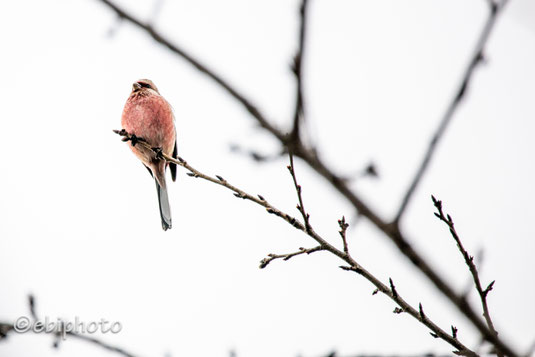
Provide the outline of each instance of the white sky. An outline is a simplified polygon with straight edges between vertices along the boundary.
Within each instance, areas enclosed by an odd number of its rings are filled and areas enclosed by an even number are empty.
[[[219,174],[250,193],[260,193],[278,207],[297,216],[295,192],[286,169],[287,158],[260,166],[228,150],[230,143],[272,154],[278,146],[257,128],[246,112],[210,81],[129,24],[118,24],[111,12],[97,1],[52,0],[0,2],[0,30],[2,34],[0,130],[3,167],[0,189],[0,321],[11,321],[28,313],[26,295],[34,292],[41,316],[120,321],[124,330],[101,338],[141,356],[226,356],[233,348],[239,357],[290,356],[319,356],[335,349],[342,355],[361,353],[410,354],[427,352],[448,353],[450,346],[429,336],[427,329],[408,316],[391,314],[395,304],[383,296],[372,296],[373,286],[358,276],[340,271],[338,261],[324,252],[272,264],[262,271],[257,264],[268,253],[281,253],[315,245],[312,241],[254,204],[235,199],[229,191],[179,173],[178,182],[169,188],[174,227],[168,232],[161,231],[155,189],[150,177],[112,130],[119,128],[122,108],[135,79],[151,78],[175,109],[180,155],[204,173]],[[355,173],[373,159],[382,175],[380,181],[357,181],[354,188],[386,218],[392,215],[453,92],[486,17],[486,1],[315,1],[311,1],[307,56],[305,60],[308,129],[331,167],[341,174]],[[535,238],[534,185],[535,4],[529,0],[512,0],[498,24],[486,50],[488,64],[477,69],[466,100],[456,115],[402,224],[418,250],[460,290],[469,283],[469,274],[445,227],[433,215],[430,193],[443,200],[468,250],[474,254],[482,247],[486,253],[481,275],[484,283],[497,280],[488,301],[499,333],[522,353],[535,339],[535,289],[533,285]],[[254,100],[270,119],[282,125],[289,123],[294,105],[294,83],[289,67],[296,46],[298,1],[165,1],[156,27],[210,66]],[[353,256],[383,281],[392,276],[400,293],[415,307],[421,301],[427,315],[448,331],[451,324],[458,326],[460,340],[473,347],[478,342],[474,330],[368,222],[349,229],[348,237]],[[315,230],[339,245],[336,220],[345,214],[351,223],[355,216],[348,204],[300,161],[295,167]],[[111,354],[82,342],[65,341],[58,352],[50,348],[51,336],[13,335],[0,344],[0,356],[90,356]],[[146,19],[151,14],[153,1],[121,1],[124,6]]]

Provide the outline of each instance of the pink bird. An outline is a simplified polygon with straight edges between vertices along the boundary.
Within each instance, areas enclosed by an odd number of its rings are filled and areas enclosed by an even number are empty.
[[[134,83],[132,90],[123,110],[121,123],[124,130],[135,137],[145,140],[152,147],[161,148],[163,153],[173,157],[177,158],[176,133],[172,109],[170,105],[160,93],[152,81],[147,79],[141,79]],[[155,179],[163,231],[172,228],[170,208],[165,177],[166,167],[170,167],[172,180],[176,181],[176,165],[157,158],[155,152],[140,145],[129,145],[134,154],[139,158]]]

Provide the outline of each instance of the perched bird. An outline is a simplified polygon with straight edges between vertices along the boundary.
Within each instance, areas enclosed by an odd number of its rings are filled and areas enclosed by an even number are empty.
[[[152,81],[147,79],[141,79],[133,83],[132,90],[123,110],[121,123],[124,130],[130,134],[145,141],[153,148],[161,148],[162,153],[177,158],[176,133],[172,109],[170,105],[160,93]],[[153,150],[146,149],[141,145],[129,145],[134,154],[139,158],[155,180],[163,231],[172,227],[170,208],[165,177],[166,167],[170,167],[172,180],[176,181],[176,164],[167,162],[158,158]]]

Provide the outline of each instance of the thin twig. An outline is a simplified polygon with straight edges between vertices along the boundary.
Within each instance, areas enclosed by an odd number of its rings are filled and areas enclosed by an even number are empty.
[[[307,14],[307,10],[308,0],[302,0],[300,8],[300,21],[299,42],[298,49],[293,61],[292,70],[296,78],[296,102],[293,121],[293,128],[290,137],[290,141],[294,141],[300,139],[300,122],[303,120],[305,112],[304,108],[303,91],[303,83],[302,66],[305,49]]]
[[[262,259],[259,267],[262,269],[266,267],[271,261],[278,259],[282,259],[283,261],[287,261],[295,256],[303,254],[310,254],[314,252],[320,251],[325,249],[321,246],[316,246],[316,247],[305,249],[307,248],[300,247],[298,251],[292,253],[282,254],[268,254],[267,258]]]
[[[454,96],[441,120],[435,133],[434,134],[420,165],[409,186],[403,198],[395,219],[395,223],[399,222],[407,207],[414,193],[422,179],[430,163],[434,153],[448,126],[455,112],[465,95],[469,86],[470,81],[476,68],[484,60],[484,49],[496,22],[498,16],[504,8],[506,1],[503,1],[498,4],[493,1],[489,1],[489,14],[481,33],[473,53]]]
[[[294,155],[301,158],[310,165],[313,169],[330,182],[332,186],[348,199],[357,210],[360,215],[365,217],[389,238],[396,245],[400,252],[434,284],[436,288],[450,300],[457,308],[477,329],[485,340],[491,343],[511,357],[518,357],[519,355],[507,344],[501,339],[495,336],[486,324],[469,304],[466,297],[457,293],[427,261],[426,259],[413,248],[407,236],[401,232],[399,227],[395,222],[389,223],[384,220],[359,198],[356,193],[349,188],[346,181],[334,173],[316,156],[304,149],[300,151],[294,151]]]
[[[348,246],[346,235],[347,227],[348,229],[349,225],[345,220],[345,217],[343,216],[338,222],[340,229],[339,233],[342,239],[343,245],[343,249],[345,253],[349,255],[349,251]]]
[[[292,177],[298,198],[299,203],[297,206],[297,208],[301,214],[303,218],[306,230],[308,231],[311,227],[309,222],[310,216],[306,211],[304,205],[302,197],[302,189],[301,185],[298,184],[297,179],[295,173],[293,158],[293,156],[290,152],[289,156],[290,164],[291,165],[287,166],[287,167]]]
[[[487,302],[487,295],[492,289],[495,281],[493,281],[483,290],[480,280],[478,271],[474,262],[474,257],[469,254],[464,247],[456,230],[452,218],[449,214],[444,215],[442,205],[442,201],[438,200],[432,195],[432,200],[434,205],[437,210],[435,216],[447,225],[452,236],[456,243],[458,248],[466,263],[473,278],[475,286],[480,298],[483,310],[483,315],[490,330],[498,337],[498,333],[495,328],[491,318]],[[498,348],[497,353],[499,357],[503,357],[503,354]]]
[[[292,153],[304,161],[321,176],[325,178],[341,195],[347,199],[360,214],[365,217],[391,240],[403,255],[429,279],[441,293],[449,299],[458,309],[480,332],[483,338],[507,353],[511,357],[518,357],[517,353],[489,330],[485,323],[468,303],[464,297],[456,293],[452,286],[448,284],[410,244],[406,235],[402,234],[396,221],[390,223],[383,219],[349,187],[348,182],[333,172],[318,156],[315,151],[304,147],[301,140],[296,140],[292,145]],[[161,34],[155,31],[151,26],[144,23],[122,9],[109,0],[98,0],[111,8],[119,17],[131,22],[148,33],[157,42],[163,45],[212,79],[241,104],[246,108],[246,109],[259,124],[263,128],[276,137],[283,146],[288,146],[288,136],[269,122],[265,116],[259,112],[256,106],[241,94],[219,75],[209,69],[178,46],[172,43]]]
[[[141,138],[136,138],[136,145],[140,145],[148,150],[152,150],[155,155],[160,152],[163,159],[183,167],[189,171],[188,175],[192,177],[201,178],[224,187],[234,192],[235,197],[249,200],[265,207],[268,213],[274,214],[288,222],[294,227],[304,232],[318,243],[319,247],[310,249],[325,250],[340,258],[349,265],[340,266],[341,269],[348,271],[354,271],[369,281],[380,291],[389,297],[399,306],[396,312],[405,312],[414,317],[432,331],[432,334],[444,340],[457,349],[455,352],[460,355],[471,357],[475,357],[479,355],[451,336],[439,327],[427,317],[422,317],[419,312],[406,302],[397,291],[390,280],[391,288],[389,288],[362,266],[347,253],[338,249],[332,245],[315,231],[311,225],[307,227],[296,219],[268,203],[266,199],[262,196],[256,197],[232,185],[221,176],[212,177],[197,170],[190,165],[183,159],[179,157],[175,159],[163,153],[157,148],[153,148],[145,141]],[[132,141],[132,136],[124,130],[115,130],[113,131],[123,137],[123,141]],[[306,253],[306,250],[279,256],[280,258],[298,255]],[[299,186],[295,179],[295,171],[292,174],[297,191]],[[302,214],[304,211],[306,218],[306,213],[303,208]]]

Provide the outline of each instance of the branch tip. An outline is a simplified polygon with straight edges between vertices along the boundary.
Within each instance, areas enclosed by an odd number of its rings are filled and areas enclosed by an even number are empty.
[[[455,339],[457,339],[457,335],[458,329],[454,326],[452,324],[451,328],[452,332],[452,337]]]
[[[392,296],[396,299],[398,298],[398,295],[394,284],[391,278],[389,278],[389,281],[391,289]]]
[[[419,304],[419,313],[422,320],[426,318],[425,314],[423,310],[422,304],[420,302]]]

